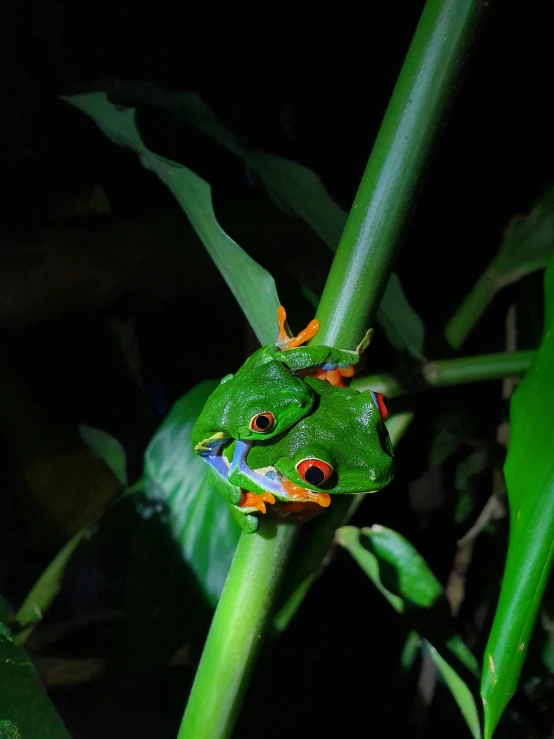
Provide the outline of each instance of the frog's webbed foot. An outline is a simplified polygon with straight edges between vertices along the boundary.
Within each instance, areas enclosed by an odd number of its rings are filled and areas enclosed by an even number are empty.
[[[321,507],[326,508],[331,504],[331,496],[327,493],[322,493],[309,490],[297,485],[288,479],[283,477],[281,481],[283,487],[291,503],[286,505],[310,504],[310,508],[314,504]],[[295,510],[301,510],[296,507]]]
[[[250,493],[241,489],[241,497],[239,501],[236,505],[230,503],[229,507],[233,516],[241,528],[246,533],[255,533],[259,526],[259,519],[255,513],[266,513],[266,503],[275,504],[275,497],[269,493],[260,494]]]
[[[307,327],[300,332],[296,337],[290,337],[285,327],[286,319],[286,312],[283,306],[279,306],[278,311],[278,318],[279,332],[276,344],[279,349],[284,350],[296,348],[308,341],[316,335],[319,329],[319,321],[315,319],[310,322]]]
[[[330,368],[332,369],[319,368],[309,375],[315,378],[326,382],[336,387],[346,388],[348,386],[343,382],[343,378],[351,378],[354,374],[357,367],[353,364],[346,367]]]

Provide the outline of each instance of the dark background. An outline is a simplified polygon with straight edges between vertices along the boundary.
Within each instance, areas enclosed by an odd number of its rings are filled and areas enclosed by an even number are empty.
[[[200,380],[233,371],[253,345],[242,315],[163,186],[131,154],[112,145],[85,117],[57,99],[104,79],[154,80],[165,89],[198,91],[226,125],[249,144],[290,157],[314,169],[344,209],[351,203],[423,4],[419,2],[311,6],[282,3],[265,7],[116,3],[19,2],[4,7],[0,43],[4,81],[0,122],[4,187],[1,202],[4,299],[0,308],[2,366],[1,431],[4,441],[4,495],[9,513],[0,525],[0,555],[12,567],[1,570],[2,593],[17,602],[75,524],[75,511],[51,518],[57,497],[36,500],[21,462],[46,454],[80,422],[107,429],[125,444],[134,476],[138,475],[144,446],[173,401]],[[494,2],[435,154],[396,267],[406,293],[427,326],[426,356],[449,357],[441,329],[497,249],[503,230],[514,213],[526,213],[543,188],[554,180],[554,132],[551,3]],[[344,553],[337,553],[288,631],[257,671],[235,735],[273,737],[417,734],[411,712],[415,676],[398,679],[398,660],[407,632],[403,622],[373,590]],[[310,318],[312,308],[296,296],[301,281],[321,290],[330,254],[305,228],[275,211],[242,163],[199,134],[150,110],[138,111],[150,147],[185,164],[211,182],[217,214],[226,230],[274,275],[296,330]],[[427,450],[434,420],[444,408],[463,407],[475,416],[476,434],[492,438],[504,410],[497,386],[483,385],[416,397],[417,420],[399,452],[399,475],[389,491],[364,503],[354,523],[381,523],[400,530],[419,548],[443,582],[449,575],[457,536],[448,502],[414,511],[407,490],[427,467]],[[186,667],[153,670],[115,667],[102,680],[55,688],[51,694],[74,737],[174,737],[199,646]],[[516,298],[525,304],[520,316],[520,348],[536,347],[540,336],[541,275],[533,275],[500,295],[463,348],[468,355],[503,350],[505,310]],[[112,600],[127,555],[124,535],[113,549],[96,555],[74,578],[52,619]],[[62,218],[55,204],[96,183],[105,191],[113,213],[82,220]],[[132,317],[140,351],[143,387],[129,382],[128,368],[113,348],[109,324]],[[451,698],[441,686],[422,736],[468,735]],[[111,654],[119,633],[89,629],[63,647],[69,653]],[[503,553],[501,536],[492,549],[477,552],[491,566],[490,582],[476,572],[473,592],[498,585]],[[503,730],[505,736],[547,736],[549,714],[519,728],[517,711]],[[381,334],[372,344],[371,371],[393,368],[398,359]],[[56,293],[61,269],[70,285],[74,269],[92,275],[83,290]],[[133,260],[133,244],[150,234],[140,270]],[[166,271],[158,266],[166,238],[174,246]],[[120,245],[129,260],[105,261]],[[27,278],[38,262],[41,276],[31,284]],[[56,244],[63,244],[70,258],[56,257]],[[473,642],[477,655],[483,646],[483,632]],[[72,497],[68,481],[60,496]],[[188,258],[179,257],[181,237]]]

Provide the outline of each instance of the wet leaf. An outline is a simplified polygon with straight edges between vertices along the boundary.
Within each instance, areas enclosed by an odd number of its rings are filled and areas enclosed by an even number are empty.
[[[454,623],[441,585],[424,560],[406,539],[391,529],[376,525],[371,528],[360,529],[349,526],[339,529],[336,535],[338,543],[344,546],[396,611],[405,615],[413,629],[430,644],[431,655],[457,703],[473,736],[477,739],[481,736],[478,707],[477,680],[477,661],[454,629]]]
[[[196,386],[175,403],[169,414],[155,434],[146,451],[143,478],[144,489],[149,499],[158,502],[167,509],[168,525],[185,561],[194,574],[207,600],[213,605],[217,602],[229,568],[240,533],[227,505],[209,479],[209,467],[203,459],[193,452],[190,437],[192,428],[208,397],[218,384],[218,381],[205,381]]]
[[[4,625],[0,624],[0,739],[23,739],[39,737],[43,739],[70,739],[69,735],[46,694],[26,653],[12,638],[9,631]]]
[[[185,166],[160,156],[149,150],[143,141],[137,127],[135,109],[116,106],[109,102],[104,91],[63,97],[68,102],[92,118],[109,139],[118,145],[129,148],[136,152],[144,167],[154,172],[171,191],[183,209],[246,316],[261,344],[265,345],[275,341],[275,318],[279,301],[273,277],[247,254],[239,245],[224,232],[217,221],[212,204],[211,188],[208,183]]]
[[[167,91],[152,82],[126,82],[116,80],[102,85],[111,97],[129,105],[143,104],[163,110],[188,124],[193,126],[242,159],[259,177],[269,196],[277,206],[289,215],[295,214],[304,220],[334,253],[338,246],[348,215],[329,194],[323,183],[314,171],[298,163],[274,154],[245,147],[232,132],[222,125],[208,105],[195,93],[176,93]],[[406,298],[397,275],[392,274],[380,304],[378,319],[385,333],[395,348],[405,351],[417,358],[422,358],[424,335],[423,323]]]

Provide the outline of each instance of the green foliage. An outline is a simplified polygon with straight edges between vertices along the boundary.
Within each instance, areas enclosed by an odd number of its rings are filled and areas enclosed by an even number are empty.
[[[479,716],[477,707],[476,660],[455,631],[442,586],[417,551],[398,533],[382,526],[360,529],[347,525],[337,531],[337,542],[346,548],[383,595],[396,610],[405,615],[413,629],[428,642],[431,656],[459,706],[473,736],[477,739],[481,736]]]
[[[491,263],[487,271],[498,283],[500,287],[513,283],[534,271],[545,268],[549,259],[554,252],[554,186],[550,186],[538,199],[527,216],[518,215],[511,220],[506,229],[503,240],[498,253]]]
[[[117,107],[109,102],[104,92],[67,96],[63,98],[92,118],[109,139],[118,145],[132,149],[139,157],[143,166],[154,172],[175,196],[238,302],[262,345],[271,343],[275,337],[275,316],[279,302],[273,277],[247,254],[219,226],[213,208],[210,187],[208,183],[185,166],[160,156],[149,150],[143,141],[137,127],[134,108]]]
[[[105,85],[106,92],[115,99],[131,105],[144,104],[167,112],[185,123],[193,126],[242,159],[260,178],[262,184],[275,204],[287,213],[296,215],[303,219],[332,251],[336,251],[347,220],[347,214],[333,199],[318,176],[309,168],[280,156],[243,146],[234,134],[222,125],[208,105],[195,93],[175,93],[164,90],[154,83],[148,82],[141,83],[113,81]],[[423,323],[407,300],[397,276],[392,273],[379,307],[378,320],[393,346],[418,358],[422,357],[424,334]]]
[[[545,325],[542,343],[526,376],[512,397],[510,411],[510,444],[505,466],[505,475],[510,508],[510,535],[507,559],[497,611],[484,658],[482,693],[485,709],[485,737],[491,737],[504,708],[515,691],[528,646],[540,601],[550,572],[554,550],[554,428],[552,421],[554,414],[553,380],[554,376],[554,259],[550,259],[545,275]]]
[[[445,337],[454,348],[459,348],[472,328],[498,292],[504,287],[537,270],[544,268],[554,251],[554,186],[551,186],[536,202],[528,215],[513,217],[505,231],[504,237],[497,254],[481,276],[448,324],[445,330]]]
[[[14,638],[18,643],[23,644],[30,634],[34,626],[41,620],[43,615],[50,606],[61,589],[68,566],[79,544],[91,535],[95,528],[95,524],[88,524],[73,536],[48,565],[24,600],[17,613],[16,620],[20,628]]]
[[[55,739],[69,739],[69,736],[42,687],[27,654],[11,637],[8,629],[0,623],[0,739]]]
[[[103,430],[84,425],[79,425],[78,428],[81,438],[93,455],[104,462],[111,470],[122,485],[127,486],[127,462],[125,450],[119,441]]]
[[[145,453],[143,480],[144,489],[149,499],[159,502],[167,511],[168,525],[185,561],[194,574],[201,589],[210,604],[215,605],[222,589],[239,536],[239,529],[226,504],[211,482],[209,468],[203,459],[193,452],[190,438],[193,426],[208,397],[217,385],[217,381],[205,381],[196,386],[177,401],[155,434]]]

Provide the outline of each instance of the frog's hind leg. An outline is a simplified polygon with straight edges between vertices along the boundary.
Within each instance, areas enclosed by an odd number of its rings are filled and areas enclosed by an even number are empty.
[[[278,318],[279,332],[276,344],[280,350],[285,350],[295,348],[300,346],[315,336],[319,329],[319,321],[315,319],[310,322],[307,327],[300,332],[296,337],[290,337],[285,327],[286,317],[286,312],[283,306],[279,306],[278,311]]]

